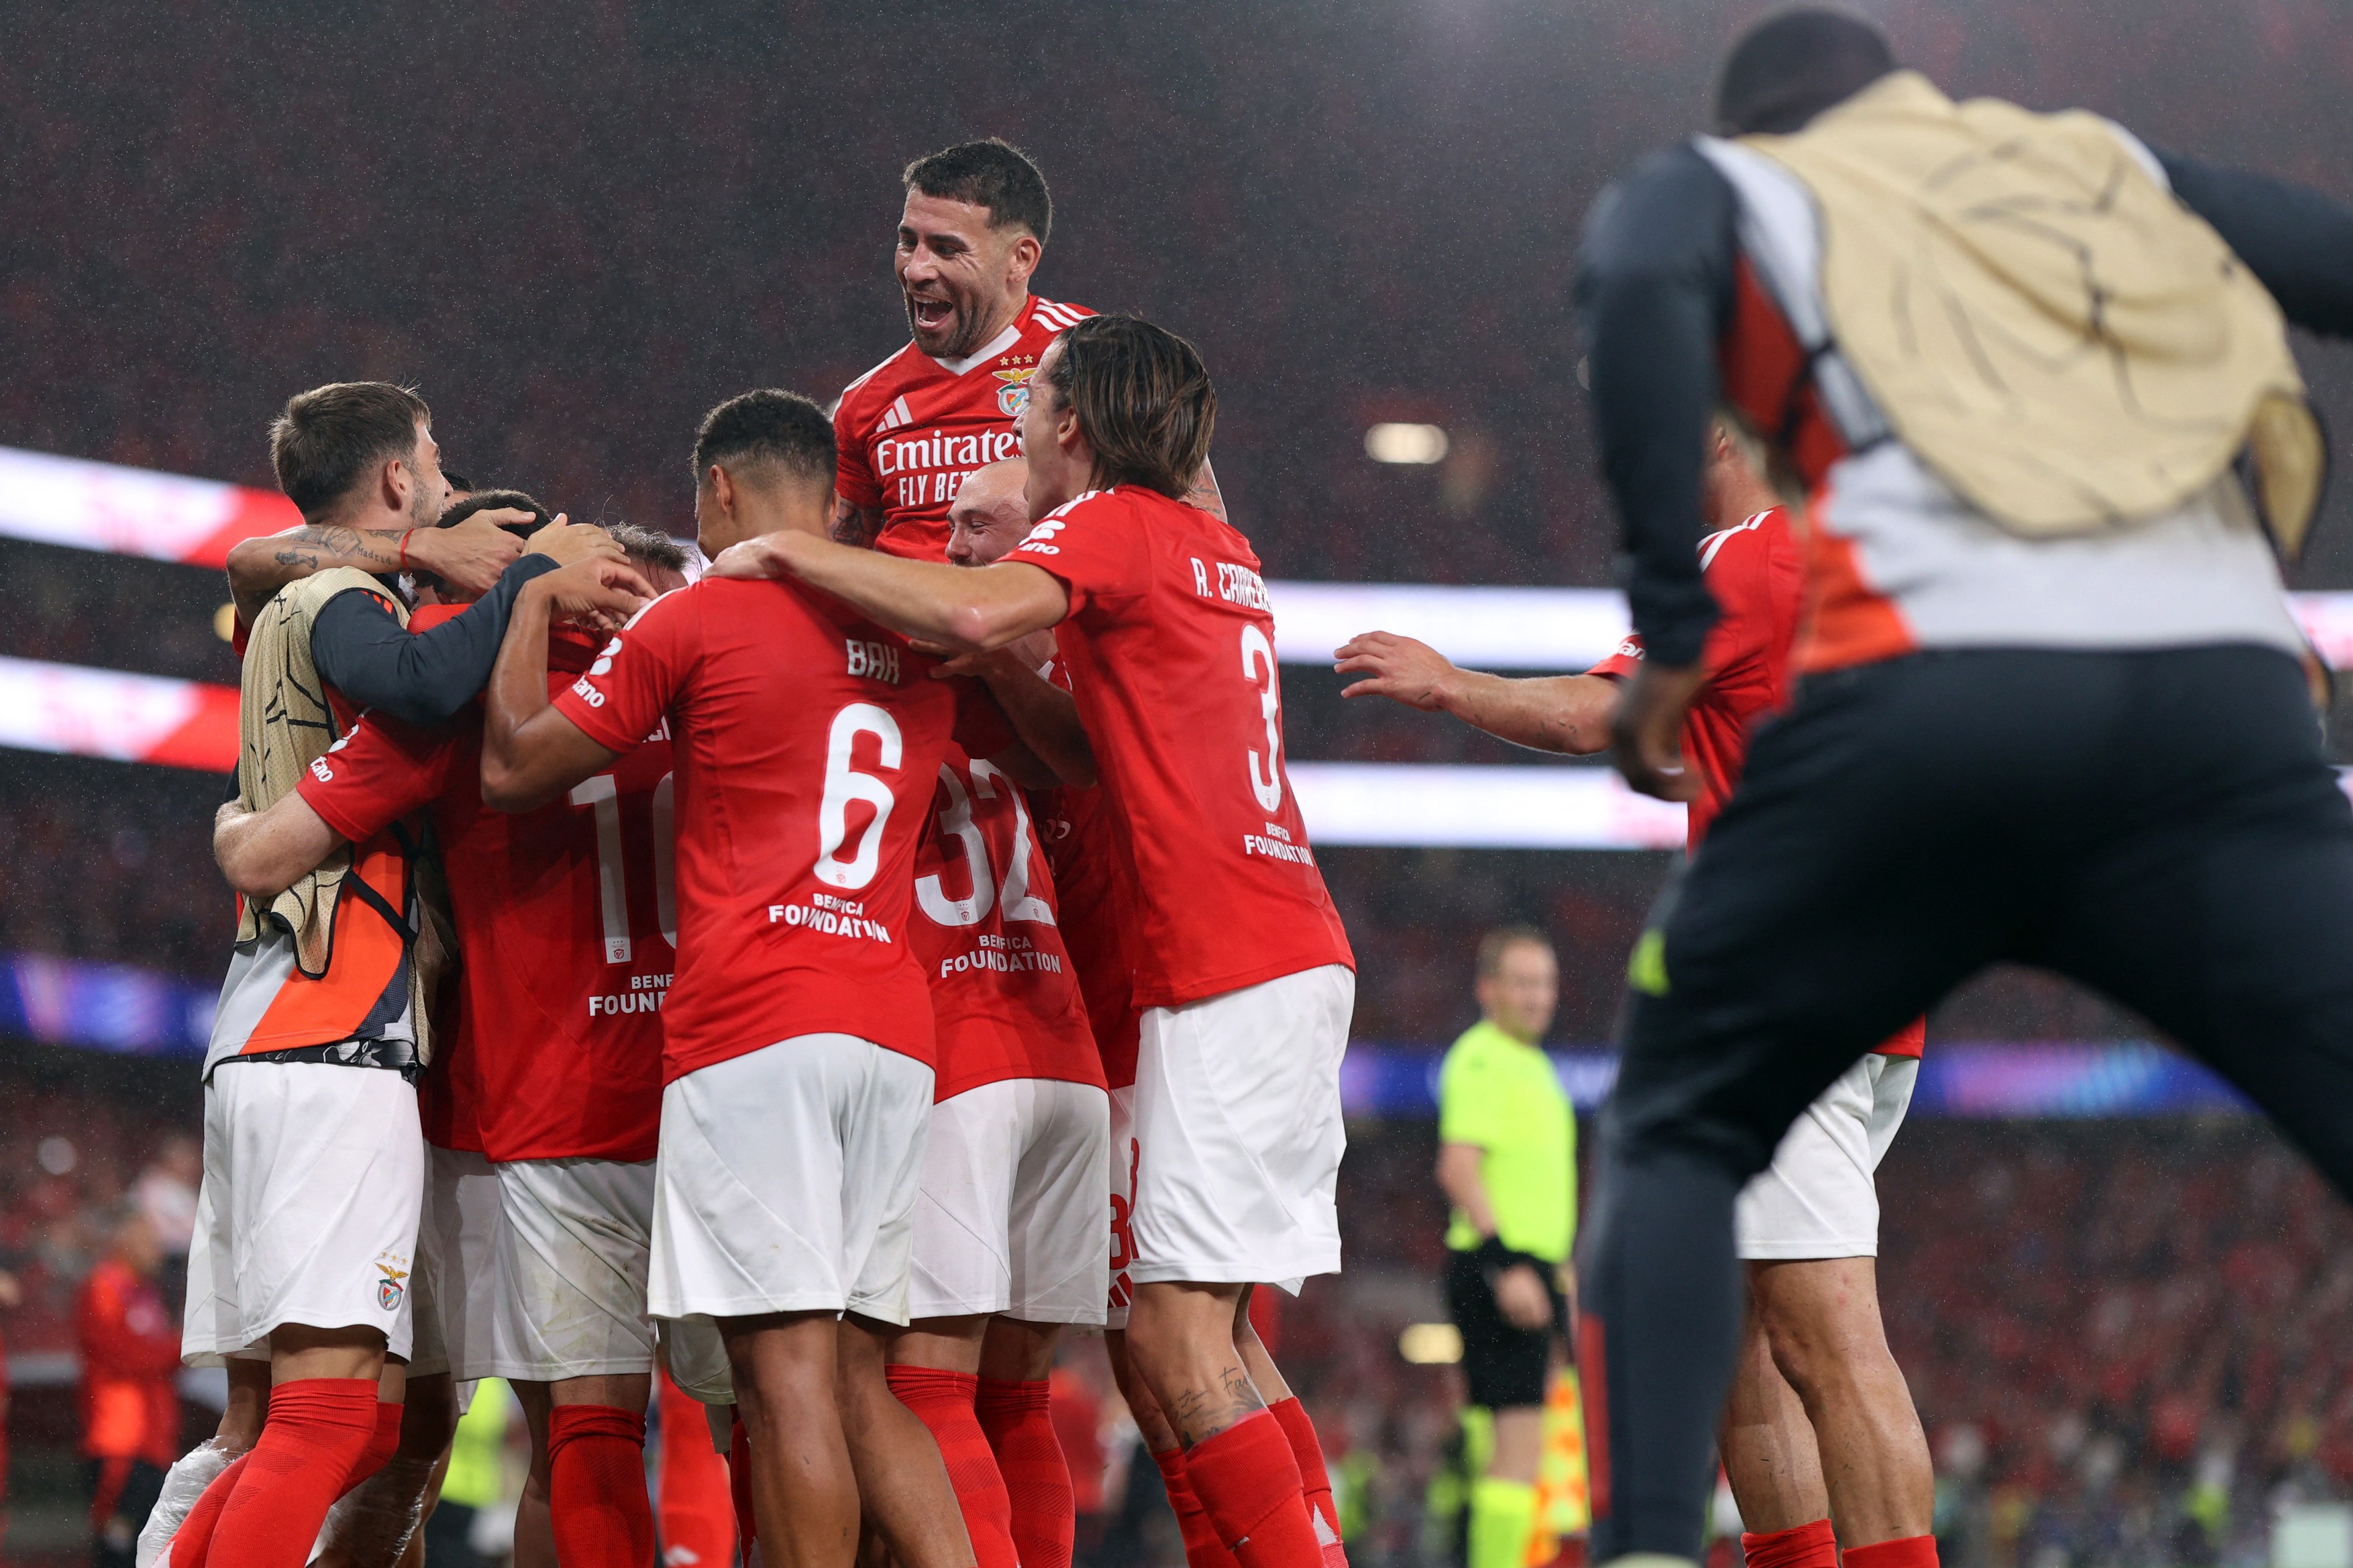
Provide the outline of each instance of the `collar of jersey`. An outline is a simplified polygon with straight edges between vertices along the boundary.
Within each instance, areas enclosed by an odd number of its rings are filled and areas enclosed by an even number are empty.
[[[1032,306],[1026,302],[1021,311],[997,336],[972,354],[961,360],[945,360],[925,355],[952,375],[960,376],[979,364],[1007,351],[1019,337]]]

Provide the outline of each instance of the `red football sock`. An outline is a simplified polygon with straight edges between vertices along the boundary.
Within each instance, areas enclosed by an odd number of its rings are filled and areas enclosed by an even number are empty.
[[[1324,1556],[1304,1499],[1299,1466],[1279,1422],[1262,1410],[1193,1447],[1185,1456],[1186,1472],[1221,1541],[1228,1545],[1244,1568],[1321,1568]]]
[[[1047,1380],[1014,1381],[981,1378],[978,1384],[975,1413],[994,1455],[1011,1504],[1011,1534],[1022,1568],[1071,1568],[1075,1531],[1075,1498],[1067,1461],[1050,1415],[1050,1384]]]
[[[1763,1533],[1744,1533],[1741,1538],[1743,1556],[1749,1568],[1838,1568],[1839,1559],[1831,1521],[1826,1518],[1786,1530]]]
[[[212,1542],[212,1556],[233,1568],[302,1568],[326,1513],[372,1440],[377,1426],[375,1379],[301,1379],[275,1385],[259,1440],[248,1457],[242,1479],[224,1508]],[[175,1554],[175,1568],[195,1568]]]
[[[645,1416],[618,1407],[591,1405],[555,1405],[551,1411],[548,1441],[551,1512],[557,1558],[567,1568],[645,1568],[655,1557],[655,1531],[644,1466]]]
[[[377,1472],[397,1449],[404,1410],[403,1403],[378,1401],[375,1409],[375,1425],[365,1447],[346,1476],[337,1498],[346,1495]]]
[[[1007,1486],[976,1414],[976,1375],[910,1365],[891,1365],[885,1374],[892,1392],[930,1430],[940,1450],[976,1554],[977,1568],[1022,1568],[1012,1540],[1012,1508]]]
[[[739,1541],[738,1560],[748,1563],[757,1537],[751,1476],[752,1462],[747,1429],[739,1413],[735,1415],[732,1424],[729,1458],[731,1501],[735,1514]]]
[[[1937,1568],[1939,1560],[1935,1538],[1931,1535],[1921,1535],[1846,1549],[1842,1554],[1843,1563],[1850,1568]]]
[[[735,1522],[732,1511],[726,1458],[713,1447],[703,1405],[688,1396],[665,1374],[659,1376],[657,1393],[661,1434],[656,1469],[655,1503],[657,1531],[666,1554],[681,1564],[702,1564],[709,1568],[727,1568],[733,1556]]]
[[[1318,1435],[1301,1401],[1294,1394],[1267,1407],[1284,1432],[1303,1477],[1303,1497],[1315,1517],[1310,1523],[1320,1525],[1317,1537],[1322,1545],[1325,1568],[1347,1568],[1347,1560],[1342,1542],[1336,1508]]]
[[[1234,1555],[1219,1539],[1208,1515],[1191,1488],[1181,1448],[1152,1454],[1162,1477],[1170,1505],[1176,1517],[1187,1568],[1240,1568]]]
[[[239,1482],[250,1452],[233,1459],[213,1480],[193,1506],[169,1543],[170,1568],[201,1568],[208,1554],[210,1543],[224,1507]]]

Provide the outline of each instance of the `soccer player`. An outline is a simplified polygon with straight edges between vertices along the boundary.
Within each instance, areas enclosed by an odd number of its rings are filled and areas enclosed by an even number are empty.
[[[1041,354],[1055,334],[1092,312],[1033,296],[1028,289],[1050,234],[1053,208],[1046,181],[1030,159],[1008,142],[994,138],[944,148],[907,164],[894,263],[911,332],[909,343],[845,388],[833,413],[840,456],[833,537],[845,542],[867,544],[892,529],[916,559],[942,560],[949,530],[948,507],[966,478],[985,465],[1020,454],[1019,423]],[[1205,461],[1194,502],[1223,516],[1222,503]]]
[[[1721,1437],[1723,1458],[1745,1524],[1744,1553],[1762,1568],[1835,1568],[1837,1550],[1927,1537],[1933,1523],[1934,1475],[1924,1432],[1880,1321],[1875,1274],[1879,1207],[1872,1177],[1908,1110],[1925,1034],[1916,1022],[1850,1067],[1786,1132],[1768,1167],[1745,1186],[1736,1211],[1736,1241],[1751,1289],[1744,1346]],[[1703,577],[1720,610],[1702,653],[1709,678],[1687,710],[1681,737],[1683,757],[1702,785],[1689,810],[1689,847],[1694,852],[1737,785],[1754,726],[1787,703],[1791,648],[1802,606],[1803,564],[1786,514],[1721,424],[1715,427],[1703,495],[1715,529],[1699,542]],[[1418,708],[1450,712],[1498,737],[1539,749],[1582,754],[1603,750],[1624,685],[1641,668],[1644,649],[1638,635],[1585,675],[1514,679],[1462,670],[1414,639],[1372,632],[1336,650],[1339,672],[1362,676],[1343,696],[1382,695]]]
[[[483,796],[500,809],[529,811],[610,770],[655,733],[669,735],[675,765],[677,971],[662,1009],[665,1062],[648,1293],[656,1318],[718,1321],[748,1437],[757,1528],[770,1560],[848,1565],[857,1550],[861,1507],[905,1568],[965,1568],[975,1558],[934,1441],[885,1382],[884,1348],[908,1315],[910,1230],[934,1090],[932,998],[908,938],[915,848],[953,736],[984,758],[1010,749],[977,687],[928,679],[934,661],[839,602],[786,584],[709,578],[655,601],[550,700],[544,616],[516,618],[492,680],[482,757]],[[719,405],[696,439],[697,516],[706,551],[776,528],[822,537],[831,518],[836,457],[832,426],[807,398],[762,390]]]
[[[1134,318],[1090,317],[1059,336],[1039,363],[1022,433],[1035,531],[1001,562],[974,570],[892,558],[797,532],[772,533],[738,546],[714,571],[797,578],[913,637],[965,649],[990,650],[1053,626],[1115,819],[1133,936],[1141,1023],[1134,1131],[1139,1148],[1127,1352],[1186,1447],[1186,1473],[1226,1545],[1250,1568],[1314,1568],[1339,1542],[1328,1520],[1307,1503],[1299,1459],[1236,1346],[1237,1322],[1250,1281],[1299,1282],[1340,1266],[1334,1189],[1344,1141],[1336,1079],[1354,1000],[1353,956],[1320,877],[1282,766],[1281,694],[1266,590],[1246,539],[1185,498],[1209,444],[1216,404],[1205,366],[1183,340]]]
[[[194,1568],[215,1541],[237,1563],[300,1562],[334,1497],[377,1468],[398,1436],[400,1375],[383,1373],[410,1352],[409,1291],[423,1176],[414,1088],[437,949],[412,841],[389,831],[306,872],[267,900],[247,899],[206,1061],[206,1173],[192,1257],[184,1348],[191,1361],[227,1360],[235,1395],[226,1430],[268,1410],[249,1453],[213,1480],[174,1547],[177,1568]],[[394,695],[438,704],[437,682],[463,673],[482,627],[497,630],[514,591],[552,559],[508,568],[491,608],[413,638],[393,588],[353,571],[322,573],[280,592],[256,625],[244,674],[241,801],[266,809],[357,712],[342,683],[347,674]],[[271,433],[280,484],[316,524],[406,527],[438,518],[444,493],[426,408],[412,394],[376,383],[321,387],[291,400]],[[608,567],[567,528],[528,554],[579,554],[586,567]],[[389,648],[379,625],[405,646]]]
[[[1530,926],[1491,931],[1478,944],[1475,986],[1481,1017],[1451,1046],[1440,1068],[1438,1184],[1452,1207],[1445,1240],[1451,1255],[1443,1287],[1460,1333],[1470,1404],[1490,1415],[1489,1451],[1482,1474],[1472,1486],[1467,1568],[1523,1568],[1535,1527],[1546,1392],[1556,1347],[1567,1330],[1569,1303],[1561,1284],[1576,1219],[1576,1118],[1541,1042],[1554,1017],[1559,975],[1552,943]]]
[[[1109,1163],[1109,1115],[1102,1067],[1060,928],[1054,887],[1019,781],[952,746],[918,856],[910,940],[931,984],[938,1036],[937,1083],[913,1237],[912,1326],[892,1342],[890,1384],[939,1441],[981,1568],[1069,1568],[1076,1523],[1069,1468],[1051,1424],[1048,1381],[1062,1324],[1101,1324],[1108,1289],[1109,1227],[1102,1187]],[[976,469],[951,502],[944,557],[959,565],[983,566],[1016,546],[1029,530],[1025,467],[1018,458]],[[1053,656],[1050,634],[1038,634],[1018,675],[1035,683],[1034,667]],[[886,551],[919,548],[891,531],[881,541]]]
[[[1715,88],[1722,132],[1651,158],[1595,205],[1576,275],[1601,456],[1633,563],[1628,595],[1648,654],[1613,719],[1618,765],[1638,790],[1679,799],[1698,788],[1675,746],[1715,609],[1695,560],[1704,430],[1720,398],[1810,489],[1809,618],[1796,703],[1751,746],[1742,786],[1634,953],[1625,1051],[1586,1259],[1580,1337],[1598,1477],[1595,1560],[1687,1561],[1698,1552],[1713,1428],[1736,1360],[1733,1211],[1795,1117],[1874,1045],[1989,962],[2045,964],[2135,1007],[2251,1095],[2343,1190],[2353,1190],[2353,818],[2325,757],[2267,531],[2292,549],[2308,522],[2323,446],[2304,408],[2281,318],[2340,336],[2353,331],[2353,211],[2278,183],[2154,152],[2105,121],[1947,100],[1852,15],[1810,7],[1775,12],[1735,42]],[[1934,1541],[1913,1537],[1845,1551],[1852,1568],[1932,1563]],[[2038,222],[2007,228],[1980,216],[2025,210]]]
[[[644,1306],[660,1058],[659,1004],[670,978],[670,745],[659,736],[561,800],[518,817],[485,809],[480,794],[480,724],[422,730],[367,714],[269,811],[222,826],[216,846],[233,881],[266,887],[429,805],[464,959],[457,1037],[433,1076],[452,1085],[452,1141],[478,1144],[498,1184],[494,1287],[467,1277],[462,1236],[439,1271],[427,1270],[448,1343],[440,1376],[509,1378],[524,1406],[533,1441],[530,1510],[552,1510],[555,1552],[568,1564],[638,1564],[652,1553],[653,1524],[639,1477],[655,1337]],[[684,585],[682,549],[654,531],[622,524],[610,531],[656,593]],[[550,634],[551,680],[565,685],[594,660],[602,638],[562,626]],[[418,1505],[451,1425],[446,1415],[438,1430],[402,1436],[417,1461],[396,1512]],[[483,491],[469,502],[546,515],[527,495]],[[545,614],[528,585],[517,613]],[[466,595],[437,583],[445,605]]]

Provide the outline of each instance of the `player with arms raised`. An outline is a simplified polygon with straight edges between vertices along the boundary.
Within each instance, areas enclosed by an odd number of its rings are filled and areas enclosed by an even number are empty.
[[[1023,429],[1035,531],[1001,563],[971,570],[890,558],[797,533],[772,533],[736,548],[720,565],[728,575],[798,577],[913,637],[979,651],[1054,626],[1110,804],[1131,889],[1141,1022],[1134,1117],[1139,1149],[1128,1353],[1186,1445],[1186,1472],[1224,1543],[1249,1568],[1314,1568],[1338,1542],[1321,1510],[1310,1508],[1295,1451],[1235,1343],[1250,1281],[1297,1282],[1340,1266],[1334,1191],[1344,1142],[1337,1078],[1354,999],[1353,957],[1314,859],[1283,768],[1279,678],[1266,589],[1246,539],[1184,498],[1210,441],[1216,399],[1201,360],[1183,340],[1134,318],[1093,317],[1063,333],[1041,358]]]

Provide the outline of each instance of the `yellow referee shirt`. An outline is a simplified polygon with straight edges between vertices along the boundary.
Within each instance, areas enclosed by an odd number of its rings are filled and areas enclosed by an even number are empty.
[[[1576,1127],[1573,1110],[1546,1053],[1482,1020],[1459,1037],[1443,1058],[1439,1079],[1440,1142],[1474,1145],[1483,1150],[1480,1171],[1504,1247],[1555,1263],[1566,1261],[1572,1246],[1576,1215]],[[1446,1239],[1449,1247],[1467,1251],[1478,1247],[1482,1238],[1462,1210],[1453,1211]]]

